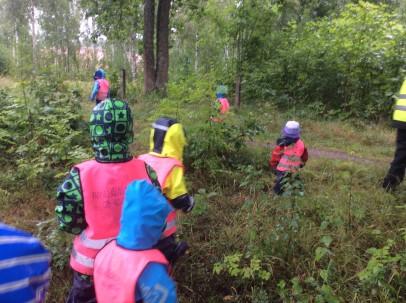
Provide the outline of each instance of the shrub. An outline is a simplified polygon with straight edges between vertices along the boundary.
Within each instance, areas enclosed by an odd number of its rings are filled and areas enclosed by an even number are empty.
[[[2,91],[2,101],[0,113],[0,152],[2,165],[7,169],[11,169],[12,173],[2,179],[2,183],[7,182],[9,187],[18,186],[25,181],[50,187],[54,185],[54,177],[74,163],[90,156],[87,140],[87,127],[81,116],[80,95],[77,91],[68,91],[62,83],[43,79],[38,79],[30,83],[23,83],[21,87],[22,91],[22,97],[14,97]]]
[[[220,181],[220,179],[226,180],[233,177],[233,168],[237,171],[243,169],[240,165],[248,165],[252,163],[249,150],[247,148],[247,141],[263,130],[258,124],[252,116],[242,120],[233,122],[228,120],[222,123],[218,123],[206,122],[190,129],[188,133],[188,144],[185,156],[185,164],[193,171],[199,175],[207,176],[209,179]]]
[[[285,108],[312,106],[313,109],[318,110],[318,114],[343,118],[355,117],[365,119],[378,119],[383,115],[388,116],[391,104],[391,96],[398,92],[400,84],[403,80],[406,55],[405,49],[406,39],[406,33],[405,28],[394,13],[390,12],[387,6],[381,4],[377,5],[361,1],[357,4],[349,4],[335,17],[327,17],[318,21],[308,22],[301,30],[296,24],[292,24],[284,34],[284,38],[272,58],[265,65],[267,71],[255,76],[262,83],[262,87],[266,88],[270,85],[268,97],[276,96],[279,105]]]

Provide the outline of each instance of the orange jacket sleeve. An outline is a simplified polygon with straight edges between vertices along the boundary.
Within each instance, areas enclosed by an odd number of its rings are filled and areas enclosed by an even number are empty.
[[[275,170],[279,162],[283,152],[283,147],[279,146],[276,146],[273,150],[271,154],[271,158],[269,161],[269,166]]]

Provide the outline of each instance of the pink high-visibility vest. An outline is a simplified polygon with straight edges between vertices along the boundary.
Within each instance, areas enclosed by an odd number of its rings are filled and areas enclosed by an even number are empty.
[[[137,251],[125,249],[118,246],[115,241],[110,241],[98,254],[95,260],[94,281],[97,300],[98,303],[135,303],[136,293],[136,285],[139,278],[146,266],[150,263],[159,263],[168,266],[168,262],[164,256],[159,250],[153,249],[141,251]]]
[[[149,154],[144,154],[137,157],[145,162],[154,169],[157,174],[158,180],[161,186],[162,190],[164,190],[166,183],[168,177],[173,168],[178,167],[184,168],[183,164],[175,158],[167,157],[160,157]],[[164,238],[169,236],[173,234],[177,231],[176,222],[176,210],[172,210],[169,214],[166,220],[166,227],[163,233],[162,237]]]
[[[220,113],[223,114],[227,113],[229,110],[230,106],[228,100],[225,98],[219,98],[218,101],[219,101],[221,105],[220,106]]]
[[[305,148],[303,141],[299,139],[296,143],[285,147],[283,153],[279,162],[277,166],[277,170],[279,171],[283,171],[296,172],[303,164],[303,162],[301,158],[304,152]]]
[[[129,183],[135,180],[144,179],[151,183],[147,170],[145,162],[137,159],[133,159],[127,162],[115,163],[100,163],[95,160],[87,161],[75,166],[79,171],[84,207],[85,218],[88,225],[86,229],[79,235],[75,237],[70,260],[70,266],[76,271],[88,275],[92,275],[95,256],[104,245],[116,237],[119,231],[121,212],[125,191]]]
[[[96,100],[98,100],[102,101],[106,99],[108,95],[109,89],[109,82],[105,79],[98,79],[96,80],[99,86],[99,89],[96,96]]]

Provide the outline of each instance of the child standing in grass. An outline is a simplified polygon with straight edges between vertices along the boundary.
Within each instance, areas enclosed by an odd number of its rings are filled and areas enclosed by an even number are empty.
[[[298,122],[294,121],[288,121],[282,130],[282,135],[277,141],[276,146],[273,150],[269,162],[272,171],[276,173],[276,181],[273,190],[277,195],[281,195],[283,192],[283,188],[284,180],[289,177],[294,173],[298,172],[305,164],[308,159],[308,153],[303,141],[300,138],[300,126]]]

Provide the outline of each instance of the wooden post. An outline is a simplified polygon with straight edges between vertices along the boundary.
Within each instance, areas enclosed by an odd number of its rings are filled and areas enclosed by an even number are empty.
[[[124,100],[126,97],[126,71],[123,67],[122,71],[122,75],[121,92],[121,96]]]

